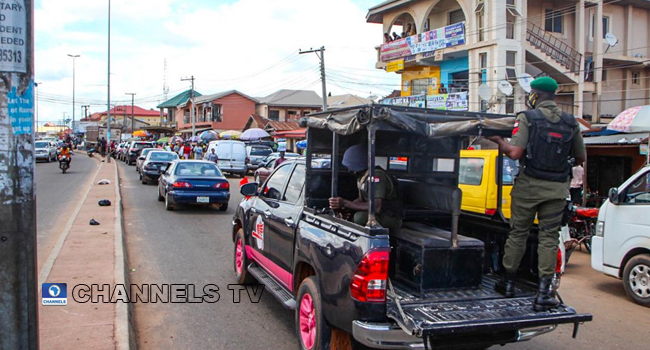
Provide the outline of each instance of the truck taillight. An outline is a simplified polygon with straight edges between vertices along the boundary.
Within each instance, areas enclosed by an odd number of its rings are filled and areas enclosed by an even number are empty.
[[[369,251],[363,258],[357,267],[350,284],[350,292],[353,299],[363,302],[384,302],[386,299],[386,289],[389,267],[389,249],[382,248]]]
[[[177,181],[172,184],[172,187],[177,188],[191,188],[192,186],[190,183],[182,181]]]
[[[496,209],[485,209],[485,214],[489,216],[492,216],[496,214]]]

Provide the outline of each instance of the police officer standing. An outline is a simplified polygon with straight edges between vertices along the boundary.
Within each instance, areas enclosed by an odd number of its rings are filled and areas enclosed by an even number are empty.
[[[515,275],[525,251],[528,236],[536,216],[539,222],[538,257],[539,290],[533,306],[535,311],[544,311],[559,307],[559,302],[551,291],[551,283],[555,271],[559,238],[559,228],[566,200],[569,196],[570,176],[571,167],[569,163],[569,158],[575,158],[576,165],[583,163],[586,158],[586,152],[578,124],[573,116],[563,112],[554,101],[556,92],[559,87],[556,81],[549,77],[540,77],[531,82],[531,93],[527,102],[530,110],[518,114],[514,127],[512,139],[509,143],[499,136],[488,137],[492,141],[498,143],[502,152],[511,159],[520,160],[520,170],[515,182],[512,193],[510,232],[506,242],[503,263],[506,272],[495,286],[497,291],[508,297],[515,297]]]

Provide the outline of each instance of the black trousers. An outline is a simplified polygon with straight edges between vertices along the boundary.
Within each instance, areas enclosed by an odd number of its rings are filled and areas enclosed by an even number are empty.
[[[577,204],[582,204],[582,188],[570,188],[570,194],[572,203]]]

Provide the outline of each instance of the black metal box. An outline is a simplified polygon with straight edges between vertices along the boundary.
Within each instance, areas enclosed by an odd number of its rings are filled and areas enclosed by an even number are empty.
[[[394,235],[394,253],[392,257],[395,259],[393,278],[397,281],[413,289],[417,292],[422,293],[434,290],[460,288],[479,288],[482,280],[484,256],[484,244],[480,240],[458,235],[459,246],[455,248],[451,247],[450,232],[421,224],[407,224]]]

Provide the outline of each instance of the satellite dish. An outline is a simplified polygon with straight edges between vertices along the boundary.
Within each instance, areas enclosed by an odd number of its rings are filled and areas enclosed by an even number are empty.
[[[609,45],[613,47],[618,43],[618,41],[617,37],[613,34],[611,33],[607,33],[605,37],[605,39],[608,44]]]
[[[522,74],[518,79],[518,82],[520,86],[526,93],[530,93],[531,91],[531,84],[534,79],[533,78],[530,74],[526,73]]]
[[[503,94],[507,96],[511,96],[513,94],[514,90],[512,85],[507,81],[503,80],[498,83],[498,88]]]
[[[480,98],[484,100],[489,101],[492,97],[491,90],[489,86],[485,84],[483,84],[479,86],[478,93]]]
[[[380,98],[379,97],[379,96],[373,94],[373,95],[368,96],[367,99],[374,101]]]

